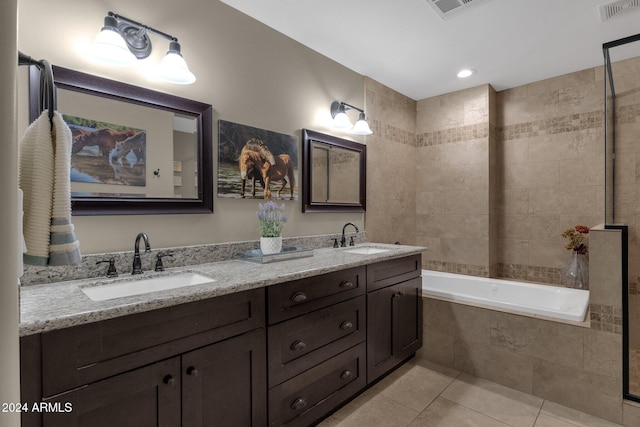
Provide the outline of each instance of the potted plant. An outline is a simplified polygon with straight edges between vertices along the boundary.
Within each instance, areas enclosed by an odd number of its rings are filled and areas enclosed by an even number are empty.
[[[282,249],[282,231],[288,218],[286,214],[284,214],[285,204],[278,206],[274,201],[269,201],[265,203],[259,203],[259,208],[257,214],[259,222],[260,237],[260,248],[263,254],[268,254],[279,253]]]

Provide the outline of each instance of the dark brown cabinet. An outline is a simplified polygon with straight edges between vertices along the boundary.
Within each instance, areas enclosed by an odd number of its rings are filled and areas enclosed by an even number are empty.
[[[42,412],[42,426],[79,427],[111,427],[174,426],[179,425],[181,413],[180,402],[180,358],[174,358],[154,364],[70,391],[45,400],[48,410]]]
[[[366,386],[366,268],[363,266],[273,286],[267,289],[267,296],[269,316],[268,337],[268,360],[269,382],[268,401],[270,426],[304,427],[313,424]]]
[[[264,426],[266,418],[266,353],[264,288],[181,305],[24,337],[21,344],[22,358],[21,383],[30,385],[22,390],[22,402],[41,402],[59,410],[23,414],[23,426],[159,426],[207,426],[211,425]]]
[[[183,355],[182,360],[182,426],[206,427],[211,426],[263,426],[266,418],[266,385],[265,332],[262,328],[242,335]]]
[[[308,426],[317,422],[412,355],[422,344],[421,255],[413,255],[287,282],[267,287],[26,336],[21,338],[21,394],[23,403],[46,405],[46,411],[22,413],[22,426],[152,427],[195,426]]]
[[[422,308],[420,268],[420,256],[387,261],[368,266],[368,279],[367,290],[373,289],[367,293],[367,382],[371,383],[392,369],[419,349],[422,344]]]

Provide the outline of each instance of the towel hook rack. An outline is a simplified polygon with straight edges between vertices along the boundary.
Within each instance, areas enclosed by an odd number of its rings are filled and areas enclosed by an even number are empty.
[[[52,67],[49,61],[45,60],[37,60],[19,51],[18,54],[18,65],[29,65],[36,66],[40,71],[40,92],[39,96],[40,102],[40,110],[41,112],[47,109],[50,122],[52,123],[54,112],[57,107],[56,90]]]

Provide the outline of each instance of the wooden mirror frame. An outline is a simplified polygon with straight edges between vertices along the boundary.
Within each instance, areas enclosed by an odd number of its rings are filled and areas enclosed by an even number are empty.
[[[192,199],[170,198],[129,198],[107,197],[72,197],[72,214],[78,216],[101,215],[182,214],[213,213],[213,203],[212,106],[207,104],[99,77],[60,67],[53,66],[54,81],[57,88],[168,111],[194,117],[196,120],[198,133],[197,142],[197,157],[198,171],[197,175],[198,197]],[[41,114],[39,97],[40,72],[36,66],[31,66],[29,76],[29,107],[30,123]]]
[[[366,208],[366,145],[310,130],[302,129],[303,147],[303,156],[302,195],[303,199],[302,208],[302,212],[365,212]],[[313,164],[312,151],[312,145],[313,141],[355,152],[359,155],[359,201],[353,203],[331,202],[314,202],[312,198],[312,168]]]

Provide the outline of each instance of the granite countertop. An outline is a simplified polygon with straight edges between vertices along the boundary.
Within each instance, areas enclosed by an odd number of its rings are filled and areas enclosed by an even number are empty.
[[[232,260],[167,269],[164,273],[146,272],[141,276],[124,275],[115,279],[85,279],[22,287],[20,293],[20,336],[24,336],[171,306],[290,281],[395,258],[418,254],[427,251],[424,247],[370,243],[355,246],[357,247],[375,247],[390,249],[385,252],[364,255],[344,252],[352,248],[331,248],[315,249],[313,257],[264,264],[260,264],[239,260]],[[81,286],[98,285],[175,274],[181,272],[193,272],[212,278],[215,282],[101,301],[93,301],[81,291]]]

